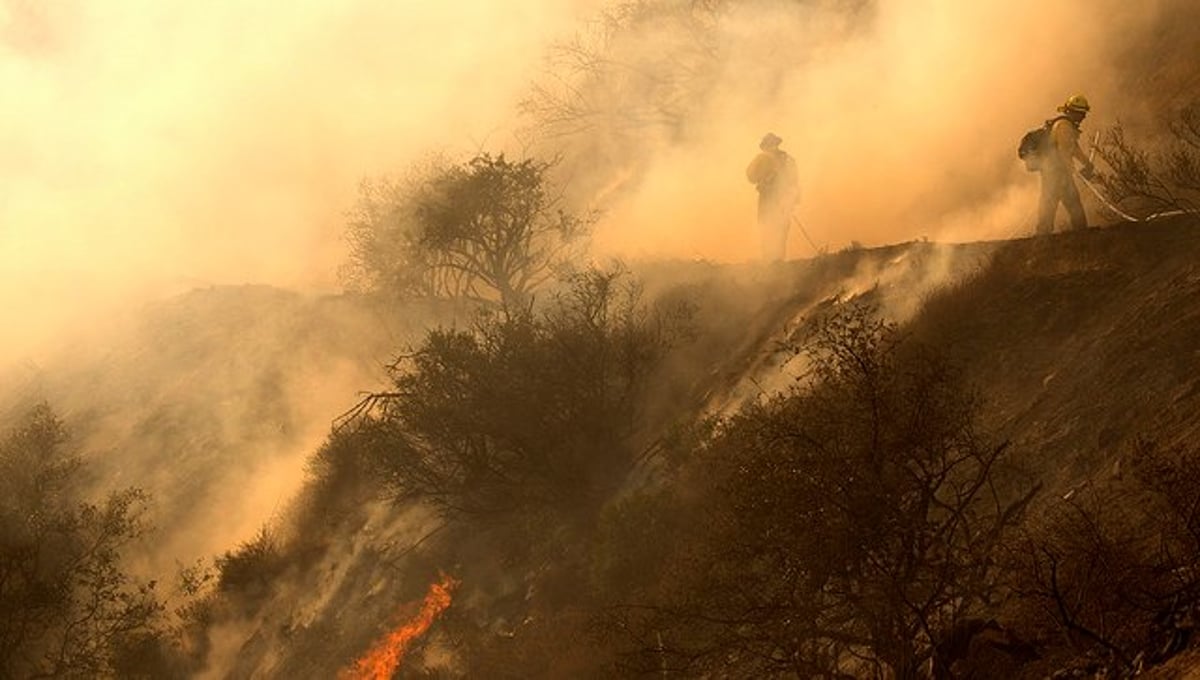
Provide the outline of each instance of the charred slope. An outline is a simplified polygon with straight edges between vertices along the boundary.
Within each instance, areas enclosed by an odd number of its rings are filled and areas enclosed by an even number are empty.
[[[247,543],[233,552],[256,576],[247,580],[223,579],[211,610],[209,672],[240,677],[275,676],[303,668],[330,675],[345,667],[402,616],[412,615],[421,592],[445,570],[461,581],[454,602],[414,658],[413,673],[425,665],[471,676],[591,673],[605,663],[586,638],[594,604],[589,593],[597,547],[597,516],[542,508],[518,516],[499,512],[449,521],[407,504],[375,503],[380,494],[368,478],[382,476],[359,462],[407,444],[398,438],[383,447],[375,437],[334,436],[322,449],[311,468],[315,475],[274,544],[265,551]],[[873,250],[857,250],[769,269],[753,266],[720,266],[702,262],[648,264],[635,269],[653,309],[684,301],[694,306],[691,341],[676,345],[640,397],[642,418],[635,437],[661,438],[674,424],[728,411],[795,378],[782,370],[790,353],[778,343],[794,332],[812,311],[868,294],[895,313],[910,315],[937,285],[975,270],[994,244],[955,246],[912,243]],[[533,440],[552,435],[548,425],[500,421]],[[526,399],[519,389],[503,403],[480,406],[498,412]],[[556,360],[533,370],[570,379]],[[494,412],[469,414],[471,422],[493,419]],[[494,370],[511,370],[507,359],[493,363]],[[559,408],[538,414],[557,422]],[[643,470],[661,485],[671,478]],[[637,475],[635,487],[645,488],[648,475]],[[382,474],[385,488],[389,479],[409,473]],[[432,399],[409,405],[417,412]]]
[[[1042,677],[1061,669],[1088,672],[1131,673],[1137,666],[1164,664],[1162,678],[1195,666],[1187,655],[1171,658],[1190,645],[1196,608],[1196,498],[1200,496],[1196,442],[1200,352],[1200,266],[1200,220],[1191,217],[1013,242],[998,250],[991,264],[972,278],[934,298],[912,325],[913,332],[945,347],[965,364],[987,400],[986,419],[995,432],[1012,442],[1016,461],[1044,486],[1010,551],[1016,594],[991,613],[1039,650],[1041,659],[1025,665],[1018,677]],[[977,670],[996,662],[998,647],[981,644],[973,662]]]
[[[646,404],[647,429],[665,430],[680,419],[732,412],[742,404],[793,382],[799,371],[785,345],[814,315],[852,299],[871,299],[885,315],[904,322],[905,333],[944,349],[983,391],[985,422],[1045,487],[1040,503],[1110,474],[1140,436],[1170,445],[1195,435],[1200,273],[1200,223],[1183,219],[1002,243],[944,246],[920,243],[848,252],[770,270],[695,263],[649,265],[638,271],[650,300],[689,300],[695,303],[694,338],[669,355]],[[311,483],[275,534],[227,552],[218,591],[202,604],[191,642],[208,674],[247,677],[338,673],[388,630],[418,613],[421,596],[442,570],[459,581],[452,605],[413,647],[404,677],[586,677],[613,673],[614,641],[593,635],[604,584],[651,568],[656,545],[686,527],[668,515],[634,514],[647,530],[620,536],[606,520],[562,522],[548,513],[447,522],[421,507],[383,502],[363,479],[341,478],[331,485]],[[325,460],[355,458],[365,451],[334,440],[323,449]],[[1065,657],[1061,635],[1034,639],[1044,657]],[[642,512],[619,493],[621,512]],[[655,478],[669,486],[675,481],[660,470]]]
[[[1155,223],[1120,226],[1012,242],[997,250],[990,264],[974,276],[932,299],[912,325],[913,331],[943,346],[966,365],[988,399],[988,422],[1030,455],[1029,463],[1049,480],[1067,486],[1116,462],[1136,437],[1151,437],[1169,445],[1194,439],[1200,424],[1196,417],[1200,394],[1200,223],[1193,217]]]

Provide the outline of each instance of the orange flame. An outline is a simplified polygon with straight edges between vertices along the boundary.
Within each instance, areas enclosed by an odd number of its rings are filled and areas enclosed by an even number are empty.
[[[434,621],[451,604],[451,592],[459,583],[443,573],[440,582],[432,584],[422,603],[419,614],[375,642],[369,650],[349,668],[339,673],[338,680],[389,680],[395,672],[412,642],[424,634],[430,627]]]

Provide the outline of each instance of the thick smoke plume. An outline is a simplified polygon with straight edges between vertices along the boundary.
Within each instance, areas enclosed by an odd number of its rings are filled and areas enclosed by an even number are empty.
[[[331,289],[342,256],[342,217],[361,177],[393,170],[432,146],[469,151],[502,134],[544,45],[574,20],[574,4],[539,0],[442,6],[428,3],[233,1],[196,3],[119,0],[109,2],[6,0],[0,3],[0,86],[6,94],[0,133],[0,302],[11,317],[0,340],[0,356],[39,356],[64,330],[101,324],[117,307],[210,283],[256,283]]]
[[[1015,144],[1025,130],[1054,115],[1056,106],[1072,93],[1085,92],[1095,106],[1084,130],[1098,130],[1116,121],[1149,122],[1154,114],[1126,85],[1170,66],[1150,53],[1129,59],[1129,50],[1188,11],[1182,3],[1067,2],[1048,5],[1030,0],[993,0],[965,3],[948,0],[881,0],[875,3],[819,2],[729,2],[715,30],[716,78],[687,124],[651,158],[631,199],[615,209],[602,245],[612,252],[699,257],[720,260],[754,257],[756,246],[753,228],[754,192],[742,175],[761,135],[769,129],[781,135],[801,167],[803,191],[800,219],[817,246],[837,249],[855,241],[870,245],[920,238],[962,240],[1019,236],[1031,231],[1038,178],[1025,172],[1015,155]],[[814,255],[810,245],[794,233],[791,256]]]
[[[360,178],[399,170],[430,148],[465,154],[479,148],[556,148],[572,140],[513,140],[518,102],[534,88],[579,74],[541,67],[548,46],[562,43],[604,4],[597,0],[470,3],[440,10],[429,4],[231,2],[177,3],[8,0],[0,5],[0,84],[8,94],[0,125],[5,160],[0,161],[0,300],[16,319],[0,342],[4,353],[37,354],[71,322],[100,323],[119,304],[211,283],[251,282],[330,288],[343,256],[342,219]],[[1035,184],[1012,157],[1013,141],[1070,93],[1087,92],[1096,106],[1089,128],[1149,117],[1141,100],[1125,96],[1131,70],[1145,81],[1162,68],[1130,48],[1186,10],[1180,0],[1039,3],[1032,0],[751,1],[706,3],[658,2],[660,17],[611,42],[606,64],[641,64],[647,51],[669,60],[700,43],[710,58],[690,65],[686,86],[701,93],[678,109],[669,134],[651,125],[619,140],[633,149],[604,149],[605,140],[592,140],[580,165],[606,168],[594,196],[609,215],[597,237],[602,253],[742,260],[753,255],[753,192],[741,174],[761,133],[774,129],[801,163],[804,188],[802,220],[817,246],[880,243],[921,237],[965,239],[1013,235],[1025,228]],[[714,7],[701,22],[674,22],[661,18],[696,7]],[[791,255],[809,255],[812,248],[795,237]],[[616,168],[602,161],[614,154],[625,161]]]
[[[256,283],[321,292],[335,291],[345,218],[361,178],[399,172],[432,151],[467,156],[478,150],[558,154],[580,202],[604,210],[596,234],[597,256],[745,260],[757,253],[753,190],[742,174],[762,134],[772,129],[798,160],[802,176],[801,223],[819,249],[910,240],[970,240],[1028,234],[1037,184],[1015,159],[1016,140],[1070,94],[1085,92],[1095,106],[1086,128],[1095,131],[1121,118],[1133,130],[1160,115],[1129,82],[1165,83],[1148,36],[1196,16],[1189,1],[879,0],[653,0],[614,7],[598,0],[426,3],[326,0],[304,3],[267,0],[196,2],[0,0],[0,85],[6,93],[0,130],[0,303],[9,314],[0,337],[0,380],[21,362],[67,386],[60,366],[112,359],[99,331],[142,304],[206,285]],[[243,393],[195,378],[217,376],[208,363],[183,376],[178,361],[104,380],[80,372],[72,398],[50,389],[69,419],[116,431],[108,441],[146,434],[110,405],[150,401],[144,386],[158,384],[163,403],[206,405],[214,440],[242,438],[244,417],[275,403],[283,415],[262,420],[286,435],[253,440],[218,495],[159,498],[164,507],[194,511],[151,568],[188,549],[208,552],[247,538],[302,483],[301,461],[324,435],[326,420],[350,405],[354,389],[370,389],[360,357],[316,365],[282,334],[270,340],[251,336],[236,375],[269,365],[281,375],[248,382]],[[552,81],[628,106],[549,137],[519,103]],[[648,65],[651,82],[672,62],[687,75],[674,90],[590,90],[589,70]],[[110,455],[120,483],[145,483],[149,476],[185,477],[172,455],[194,430],[153,430],[167,442],[152,473],[114,447]],[[569,44],[575,31],[585,38],[582,62],[545,62],[548,47]],[[578,23],[606,6],[618,17],[594,40],[596,26]],[[620,18],[644,6],[658,6],[658,20],[623,25]],[[229,524],[211,527],[202,517],[236,503]],[[944,268],[934,256],[921,286],[934,287]],[[814,248],[794,234],[790,256],[809,256]],[[353,345],[358,338],[338,338],[312,346]],[[243,327],[261,328],[262,315],[250,314]],[[260,353],[265,347],[287,359],[273,363]],[[135,352],[125,363],[145,368],[144,356]],[[862,272],[865,287],[886,273]]]

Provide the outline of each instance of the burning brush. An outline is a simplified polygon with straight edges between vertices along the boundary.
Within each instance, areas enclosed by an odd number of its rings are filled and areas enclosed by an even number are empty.
[[[431,585],[417,616],[403,623],[376,641],[367,652],[352,665],[339,673],[339,680],[390,680],[399,666],[412,642],[424,635],[433,623],[451,603],[451,594],[459,582],[442,573],[440,581]],[[402,610],[410,609],[407,604]]]

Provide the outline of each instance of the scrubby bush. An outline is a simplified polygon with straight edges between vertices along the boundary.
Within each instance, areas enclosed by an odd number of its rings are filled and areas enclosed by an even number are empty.
[[[441,298],[517,308],[526,304],[531,293],[570,264],[590,227],[590,219],[565,210],[547,174],[553,163],[534,159],[514,161],[500,155],[482,153],[459,166],[436,162],[404,181],[386,179],[364,182],[359,201],[351,214],[347,234],[351,250],[343,275],[350,287],[387,296]]]
[[[1171,123],[1169,141],[1157,149],[1151,150],[1127,139],[1123,128],[1118,122],[1104,134],[1097,148],[1098,155],[1112,170],[1101,178],[1112,199],[1129,210],[1157,213],[1176,211],[1194,211],[1200,208],[1200,99],[1182,109]]]
[[[274,531],[268,526],[263,526],[252,538],[241,543],[235,550],[227,551],[216,559],[216,586],[221,591],[234,594],[242,601],[254,601],[260,599],[270,592],[272,584],[282,574],[288,563],[282,547]]]
[[[687,309],[651,309],[641,303],[637,289],[621,273],[592,271],[574,276],[568,288],[543,310],[526,309],[483,317],[472,328],[431,330],[419,347],[393,365],[391,391],[371,396],[335,436],[351,443],[338,449],[355,451],[353,465],[366,466],[387,495],[398,501],[427,503],[445,516],[487,518],[529,510],[571,513],[596,510],[639,463],[648,443],[639,418],[656,367],[686,326]]]
[[[1158,663],[1187,647],[1200,611],[1200,451],[1183,448],[1164,449],[1144,439],[1135,445],[1120,476],[1089,481],[1052,502],[1013,546],[1009,571],[1016,579],[1016,590],[1033,625],[1061,632],[1076,654],[1098,653],[1112,672],[1130,672],[1139,664]]]
[[[869,675],[914,679],[935,656],[938,643],[965,617],[977,614],[993,593],[995,574],[992,552],[1017,520],[1033,493],[1007,494],[998,483],[1008,446],[990,441],[978,426],[979,402],[955,368],[930,350],[905,342],[895,326],[877,319],[868,307],[852,304],[818,323],[812,335],[796,348],[811,364],[810,376],[788,392],[751,405],[718,426],[684,469],[684,478],[652,513],[673,530],[654,541],[633,541],[659,553],[661,567],[641,581],[645,586],[614,611],[608,625],[639,642],[627,659],[630,671],[699,674],[724,669],[746,677],[845,677]],[[651,526],[645,516],[615,535]],[[630,498],[628,511],[636,515],[646,498]]]

